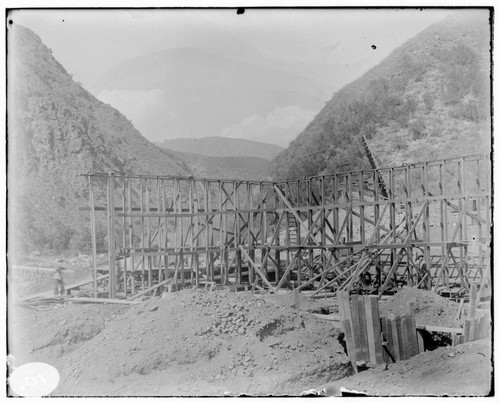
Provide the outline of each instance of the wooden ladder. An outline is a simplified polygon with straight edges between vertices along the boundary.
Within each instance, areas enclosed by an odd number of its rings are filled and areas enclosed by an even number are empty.
[[[293,214],[287,212],[288,216],[289,234],[289,241],[291,245],[298,245],[299,240],[298,239],[298,224],[296,219]]]

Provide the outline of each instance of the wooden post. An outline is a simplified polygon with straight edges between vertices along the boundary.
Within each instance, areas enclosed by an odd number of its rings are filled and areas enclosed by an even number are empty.
[[[419,330],[417,330],[417,342],[418,352],[419,354],[424,352],[425,350],[425,346],[424,342],[423,337]]]
[[[361,334],[362,330],[360,326],[360,322],[358,304],[358,300],[357,295],[350,296],[350,301],[352,320],[352,330],[355,342],[354,341],[355,347],[355,355],[356,361],[360,361],[364,359],[363,356],[362,338]]]
[[[114,208],[114,173],[109,173],[108,176],[108,239],[109,261],[109,297],[113,300],[116,296],[116,254],[115,245]]]
[[[468,317],[471,319],[475,317],[476,311],[478,294],[477,291],[477,287],[476,283],[473,283],[470,288],[469,293],[469,313]]]
[[[367,328],[367,333],[369,353],[369,362],[378,364],[382,364],[384,362],[383,355],[381,335],[381,328],[380,321],[378,300],[377,296],[364,296],[365,308],[365,312]]]
[[[129,247],[131,250],[134,246],[133,242],[134,234],[133,228],[132,207],[132,202],[131,183],[132,179],[130,177],[127,183],[127,192],[128,212],[129,218],[128,216],[129,236]],[[135,260],[133,254],[130,257],[130,266],[131,274],[130,272],[131,284],[131,295],[135,295]]]
[[[150,197],[147,178],[145,184],[145,197],[146,217],[146,221],[147,241],[148,249],[151,249],[152,245],[152,241],[151,228],[149,210],[150,212]],[[148,287],[152,287],[152,278],[153,280],[152,271],[152,256],[147,256],[148,268]]]
[[[392,347],[392,351],[395,361],[400,361],[401,357],[399,347],[399,336],[398,332],[397,319],[395,315],[389,313],[388,318],[389,326],[388,333],[389,331],[391,335]]]
[[[89,184],[89,192],[90,210],[91,232],[92,246],[93,268],[93,292],[94,298],[97,298],[97,257],[96,236],[95,213],[94,204],[93,181],[93,177],[91,174],[88,178]]]
[[[417,335],[416,325],[415,310],[415,303],[410,301],[409,306],[409,315],[408,326],[409,340],[411,348],[409,350],[411,354],[411,358],[419,353]]]
[[[141,248],[144,253],[145,247],[145,233],[144,200],[144,182],[143,178],[139,178],[140,184],[140,201],[141,223]],[[143,292],[145,289],[145,264],[146,256],[142,254],[141,263],[141,288]]]
[[[123,179],[123,202],[122,209],[123,207],[122,234],[123,236],[122,241],[122,245],[124,252],[127,247],[127,221],[126,217],[127,205],[127,186],[129,179],[125,177]],[[124,254],[123,260],[124,258],[123,271],[123,289],[125,298],[127,298],[127,282],[128,256]]]
[[[401,359],[404,360],[411,358],[411,345],[409,341],[410,334],[408,332],[408,324],[409,320],[407,315],[401,315],[400,328],[401,329],[400,348]]]

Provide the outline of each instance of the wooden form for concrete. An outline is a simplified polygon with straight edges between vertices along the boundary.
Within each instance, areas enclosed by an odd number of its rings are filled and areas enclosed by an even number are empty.
[[[340,291],[337,298],[341,323],[344,331],[348,354],[355,370],[362,365],[376,365],[409,359],[423,351],[423,347],[419,341],[413,303],[410,303],[408,313],[403,315],[394,315],[380,316],[377,296],[371,295],[366,296],[351,294],[345,291]]]
[[[489,157],[480,155],[406,165],[398,167],[346,172],[281,182],[202,179],[163,175],[129,175],[118,173],[88,173],[94,256],[96,252],[96,231],[106,229],[109,255],[109,298],[120,295],[133,296],[167,280],[176,289],[202,286],[208,281],[219,285],[248,286],[251,290],[312,289],[317,296],[322,292],[349,291],[358,287],[363,274],[370,273],[375,280],[379,296],[404,282],[411,286],[431,288],[437,292],[459,285],[465,294],[471,281],[482,281],[490,254],[491,198],[491,167]],[[427,270],[423,271],[415,259],[418,250],[422,254]],[[387,189],[387,198],[380,190]],[[385,187],[378,186],[383,179]]]
[[[452,334],[452,344],[455,345],[484,338],[491,336],[491,312],[489,302],[487,309],[479,308],[481,301],[481,296],[487,283],[489,282],[489,275],[487,275],[480,284],[475,283],[471,284],[469,296],[468,312],[463,321],[463,330],[461,334],[455,333]]]

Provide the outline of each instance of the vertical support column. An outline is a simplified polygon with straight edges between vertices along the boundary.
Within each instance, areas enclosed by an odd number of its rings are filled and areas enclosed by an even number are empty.
[[[127,272],[128,266],[129,254],[124,254],[127,247],[127,204],[127,185],[129,180],[126,176],[122,178],[123,184],[123,205],[122,203],[123,218],[122,223],[123,229],[122,236],[123,234],[122,243],[122,247],[124,252],[123,257],[124,261],[123,268],[123,290],[125,298],[127,298]]]
[[[252,187],[251,183],[247,183],[247,193],[248,201],[247,199],[248,209],[248,221],[247,228],[248,232],[247,241],[247,245],[249,256],[252,256],[251,252],[252,248],[253,240],[253,215],[252,208],[253,210],[252,204],[253,206],[252,197]],[[247,262],[248,278],[249,283],[253,285],[254,279],[253,272],[253,268],[250,263]]]
[[[162,195],[163,199],[162,212],[162,217],[164,229],[164,243],[163,241],[164,252],[165,252],[163,257],[164,265],[164,276],[163,280],[166,280],[168,277],[168,271],[169,261],[167,249],[168,247],[168,211],[167,213],[168,205],[167,200],[168,200],[167,196],[167,192],[165,188],[165,182],[163,178],[161,183],[162,189]],[[168,181],[167,184],[168,187]]]
[[[479,262],[478,261],[479,270],[481,274],[481,281],[483,278],[483,242],[482,213],[482,208],[484,200],[481,196],[477,198],[476,206],[478,221],[478,228],[476,236],[476,241],[478,245],[477,253]],[[479,158],[476,162],[476,192],[479,196],[481,193],[481,182],[480,178],[481,174],[480,161]],[[485,229],[488,233],[489,228]]]
[[[93,186],[93,176],[88,176],[89,188],[90,214],[91,228],[92,250],[93,264],[93,294],[94,298],[97,298],[97,257],[96,236],[95,213],[94,199]]]
[[[396,244],[397,240],[396,227],[396,214],[395,191],[395,185],[394,170],[392,167],[390,170],[389,184],[390,196],[389,194],[390,200],[390,229],[392,232],[392,243]],[[391,252],[391,267],[395,261],[397,252],[395,248],[392,248],[390,254]],[[377,263],[377,267],[381,267],[379,263]],[[383,284],[379,281],[379,287]],[[381,272],[384,268],[380,268]]]
[[[424,249],[424,259],[426,266],[428,272],[430,272],[431,267],[430,252],[430,248],[429,244],[431,239],[430,234],[430,200],[425,208],[423,218],[423,238],[425,243],[427,244]],[[429,197],[428,186],[428,166],[427,162],[424,162],[422,168],[422,173],[421,178],[422,188],[424,200],[425,200]]]
[[[467,194],[466,184],[464,174],[465,159],[463,156],[459,162],[459,193],[461,196],[461,201],[463,198],[463,202],[462,206],[466,209],[466,213],[468,209],[466,193]],[[468,258],[467,253],[468,251],[466,246],[460,246],[460,272],[465,271],[465,276],[469,275],[468,274]],[[467,214],[463,214],[462,220],[460,224],[460,230],[461,228],[460,237],[461,237],[460,241],[468,241],[467,224]]]
[[[447,241],[447,212],[446,199],[441,199],[440,204],[440,224],[441,240],[442,244],[441,249],[441,258],[443,262],[446,259],[447,251],[446,243]],[[444,160],[439,163],[439,192],[442,197],[445,193],[445,164]],[[432,281],[428,281],[429,287],[432,287]],[[435,281],[439,283],[439,278],[436,277]],[[427,268],[430,274],[430,267],[428,266]]]
[[[157,225],[157,233],[158,239],[157,243],[158,259],[158,282],[162,282],[162,264],[164,267],[165,263],[163,260],[163,256],[160,254],[163,245],[163,241],[164,231],[162,220],[162,189],[163,191],[162,184],[162,180],[157,176],[157,212],[158,216]]]
[[[174,224],[173,232],[174,254],[174,265],[175,269],[174,274],[174,278],[175,290],[178,290],[179,263],[179,258],[178,254],[179,250],[178,244],[179,244],[178,236],[179,236],[178,220],[179,220],[177,215],[178,211],[179,184],[178,179],[173,179],[173,202]]]
[[[189,247],[190,255],[189,261],[190,277],[190,285],[192,289],[195,284],[194,260],[195,253],[193,248],[194,244],[194,235],[195,237],[194,223],[195,217],[193,216],[194,200],[194,187],[195,183],[193,178],[190,178],[188,183],[189,187],[189,203],[190,221],[190,225],[189,229],[190,233],[190,249]]]
[[[211,184],[208,180],[204,180],[205,207],[205,238],[206,246],[205,244],[206,254],[205,258],[206,274],[208,280],[209,278],[212,282],[213,276],[211,273],[211,255],[210,251],[211,247],[210,236],[210,224],[211,218],[210,214],[212,213],[211,208],[211,193],[210,195]]]
[[[192,256],[192,260],[194,258],[196,275],[195,284],[191,286],[198,289],[199,284],[200,273],[199,260],[199,250],[200,238],[201,234],[199,228],[199,224],[200,216],[198,215],[199,211],[200,199],[198,189],[198,182],[194,181],[195,194],[194,205],[194,212],[197,214],[194,218],[194,232],[196,236],[195,243],[194,247],[196,251]]]
[[[184,289],[184,249],[186,246],[186,241],[184,237],[184,216],[181,215],[180,224],[181,222],[180,229],[180,234],[179,257],[179,272],[181,276],[181,288]],[[182,193],[182,179],[177,179],[178,184],[177,188],[178,192],[177,199],[178,206],[177,207],[177,211],[182,214],[183,210]]]
[[[152,243],[151,228],[149,212],[150,212],[150,197],[147,177],[145,180],[145,202],[146,220],[147,242],[147,247],[149,252],[152,247]],[[153,283],[152,268],[152,256],[148,255],[147,259],[148,265],[148,288],[152,287]]]
[[[379,180],[381,173],[376,169],[373,173],[374,200],[374,222],[377,223],[379,222],[380,214],[380,205],[378,204],[380,200],[380,185]],[[380,235],[379,226],[375,225],[374,229],[375,233],[372,235],[372,239],[375,239],[376,244],[380,244]],[[377,254],[374,260],[375,265],[379,268],[380,262],[380,254]],[[395,249],[392,249],[392,251],[395,257]]]
[[[275,275],[275,282],[277,283],[279,280],[279,274],[281,267],[281,254],[279,248],[281,244],[280,237],[280,222],[278,214],[274,213],[276,222],[275,229],[275,234],[278,233],[276,237],[276,245],[279,247],[274,251],[275,256],[274,257],[276,262]],[[279,207],[279,201],[278,196],[273,187],[274,201],[274,210],[276,211]],[[284,211],[282,214],[286,214]]]
[[[261,215],[260,226],[261,244],[262,248],[260,248],[261,260],[261,270],[267,279],[268,274],[267,261],[267,255],[265,251],[264,246],[266,246],[267,232],[267,224],[266,199],[264,195],[264,190],[262,181],[259,183],[260,205]],[[266,257],[266,259],[263,258]]]
[[[339,226],[339,211],[338,202],[339,204],[338,197],[338,176],[336,173],[332,179],[332,196],[333,212],[332,210],[333,216],[333,237],[334,241],[338,236]]]
[[[132,208],[131,185],[132,177],[127,182],[127,194],[128,212],[129,218],[128,216],[129,236],[129,249],[132,250],[133,248],[133,244],[134,232],[133,227]],[[130,268],[131,274],[130,272],[131,284],[131,296],[135,295],[135,260],[133,254],[130,257]]]
[[[145,249],[145,233],[144,210],[144,181],[142,177],[139,178],[140,184],[140,201],[141,223],[141,249],[143,254],[141,258],[141,291],[145,291],[145,270],[146,256],[144,255]]]
[[[233,204],[234,209],[233,240],[233,246],[237,251],[240,244],[240,220],[239,211],[240,207],[239,198],[240,198],[239,193],[239,187],[240,183],[234,183]],[[237,265],[236,263],[235,272],[235,276],[234,283],[235,285],[239,283],[239,274]],[[229,273],[229,266],[228,271]]]
[[[328,209],[324,208],[321,212],[320,224],[321,230],[321,247],[322,245],[321,254],[321,265],[323,270],[327,270],[328,259],[326,253],[326,234],[328,218]],[[325,176],[320,177],[320,205],[325,206],[327,205],[326,194],[326,189]],[[321,280],[324,280],[325,276],[321,276]]]
[[[350,204],[352,203],[352,174],[350,170],[347,174],[346,180],[346,184],[345,188],[346,192],[347,203]],[[348,237],[347,241],[350,243],[353,241],[353,216],[351,212],[349,210],[347,219]],[[352,248],[350,248],[350,249],[350,253],[352,256],[353,252]]]
[[[313,206],[312,189],[312,182],[311,184],[312,179],[307,179],[307,201],[309,209],[307,211],[308,228],[311,229],[313,222],[313,211],[311,207]],[[314,263],[313,258],[313,249],[309,249],[308,252],[309,276],[310,281],[313,277],[313,267]],[[310,237],[308,237],[307,243],[310,247],[314,244],[311,239],[314,235],[314,231],[312,231]]]
[[[364,173],[362,170],[359,176],[359,190],[358,188],[359,195],[359,199],[361,203],[360,208],[360,235],[361,245],[365,245],[366,241],[365,228],[365,208],[363,203],[365,202],[364,193]]]
[[[116,295],[116,261],[115,238],[114,218],[115,214],[114,209],[114,190],[115,180],[114,173],[108,173],[108,184],[107,188],[108,192],[108,242],[109,264],[109,297],[114,299]]]
[[[219,204],[219,236],[220,236],[218,248],[219,255],[220,269],[220,274],[221,284],[225,283],[224,282],[224,271],[223,267],[224,257],[224,247],[226,240],[226,235],[225,231],[226,223],[226,216],[223,212],[223,208],[224,204],[223,199],[223,195],[224,185],[220,179],[218,182]]]
[[[412,205],[410,200],[411,192],[411,181],[410,166],[405,166],[405,195],[406,199],[405,206],[405,226],[407,239],[411,240],[410,230],[412,226]],[[411,248],[405,247],[406,257],[406,272],[410,274],[410,264]],[[395,274],[396,278],[397,269],[396,267]]]

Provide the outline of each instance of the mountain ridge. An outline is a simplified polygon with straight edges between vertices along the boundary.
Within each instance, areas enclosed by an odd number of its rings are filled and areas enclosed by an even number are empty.
[[[214,157],[256,157],[268,160],[272,159],[284,149],[278,145],[238,138],[234,138],[215,136],[209,137],[168,139],[161,142],[154,143],[163,148],[175,151],[191,153]]]
[[[8,63],[8,131],[9,235],[12,247],[20,249],[87,249],[90,245],[90,227],[87,214],[78,209],[89,204],[87,184],[81,174],[89,171],[166,174],[175,175],[190,174],[189,168],[175,156],[157,147],[139,133],[131,123],[118,111],[100,101],[74,81],[65,69],[52,55],[51,51],[33,31],[15,24],[8,31],[9,58]],[[98,226],[98,242],[104,242],[104,227]]]
[[[273,177],[279,179],[290,179],[334,172],[370,168],[359,140],[362,135],[366,136],[373,151],[377,153],[383,165],[388,166],[466,154],[488,152],[490,147],[491,122],[489,112],[489,43],[490,35],[488,10],[462,11],[432,25],[393,51],[389,56],[358,79],[337,91],[298,137],[290,143],[289,147],[277,156],[272,165]]]

